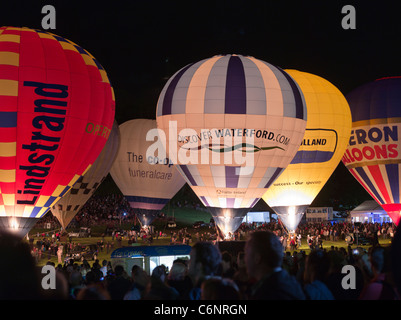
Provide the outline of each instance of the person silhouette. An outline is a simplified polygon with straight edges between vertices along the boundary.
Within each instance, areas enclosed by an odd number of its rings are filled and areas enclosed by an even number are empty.
[[[41,280],[39,276],[40,272],[37,268],[28,243],[23,242],[19,237],[6,231],[2,230],[0,232],[0,255],[1,259],[0,268],[0,300],[35,300],[42,299],[41,290]]]
[[[306,300],[301,286],[294,276],[290,275],[286,270],[282,268],[283,258],[283,247],[278,237],[273,232],[267,231],[255,231],[250,234],[245,246],[245,261],[249,275],[253,277],[256,282],[252,287],[249,299],[254,300]]]

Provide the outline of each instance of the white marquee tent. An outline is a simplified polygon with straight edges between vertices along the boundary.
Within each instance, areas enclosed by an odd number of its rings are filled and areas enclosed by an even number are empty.
[[[391,218],[390,218],[386,212],[376,201],[372,200],[367,200],[355,208],[351,212],[351,216],[352,222],[376,222],[380,223],[387,222],[392,222]]]

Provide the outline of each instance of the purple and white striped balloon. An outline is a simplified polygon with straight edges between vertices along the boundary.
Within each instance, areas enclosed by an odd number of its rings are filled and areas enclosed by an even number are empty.
[[[243,216],[254,206],[268,188],[292,160],[300,145],[305,132],[307,111],[304,97],[296,82],[285,71],[266,62],[248,56],[234,55],[219,55],[186,66],[174,74],[168,81],[160,94],[156,112],[157,127],[166,133],[165,149],[187,182],[205,206],[209,208],[223,233],[235,231],[242,221]]]

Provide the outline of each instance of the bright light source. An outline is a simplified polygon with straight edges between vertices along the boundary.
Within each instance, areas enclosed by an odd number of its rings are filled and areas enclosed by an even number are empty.
[[[295,212],[295,208],[294,206],[290,206],[288,210],[288,224],[290,227],[290,231],[294,231],[294,228],[295,230],[297,224]]]
[[[12,217],[11,219],[10,217],[10,230],[15,231],[17,231],[19,228],[19,224],[17,220],[18,219],[16,219]]]

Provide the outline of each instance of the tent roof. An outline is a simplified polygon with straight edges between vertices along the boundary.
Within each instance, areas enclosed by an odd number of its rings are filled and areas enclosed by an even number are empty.
[[[115,250],[111,253],[111,258],[128,258],[150,256],[166,256],[175,255],[173,256],[180,255],[189,255],[191,250],[191,246],[187,245],[167,245],[163,246],[132,246],[122,247]]]
[[[373,212],[380,213],[385,213],[385,211],[376,201],[372,200],[367,200],[352,210],[351,213],[369,213]]]

